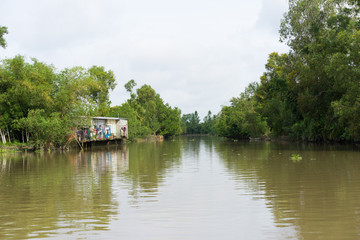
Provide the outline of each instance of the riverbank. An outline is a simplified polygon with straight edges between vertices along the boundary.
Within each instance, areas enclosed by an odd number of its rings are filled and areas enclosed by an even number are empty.
[[[7,143],[9,144],[4,145],[0,145],[0,153],[3,152],[20,151],[36,151],[36,147],[34,145],[28,144],[15,143],[11,144]]]
[[[138,143],[143,142],[159,142],[164,141],[164,136],[162,135],[153,135],[143,138],[137,138],[131,141],[132,142]]]
[[[55,150],[67,150],[79,148],[79,142],[78,142],[74,140],[65,147],[56,147],[52,145],[50,146],[35,146],[34,144],[22,143],[8,143],[4,145],[0,143],[0,153],[4,152],[21,151],[39,151],[50,150],[48,151]],[[138,138],[124,141],[124,143],[132,143],[151,142],[160,142],[165,140],[164,136],[160,135],[153,135],[143,138]]]

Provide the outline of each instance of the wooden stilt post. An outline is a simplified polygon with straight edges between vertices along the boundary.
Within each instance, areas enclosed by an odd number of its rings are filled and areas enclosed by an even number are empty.
[[[79,139],[74,138],[76,139],[76,141],[81,149],[82,150],[83,150],[83,146],[81,144],[78,140]]]

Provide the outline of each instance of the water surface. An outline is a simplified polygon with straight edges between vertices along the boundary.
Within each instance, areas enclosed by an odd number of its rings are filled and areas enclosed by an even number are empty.
[[[360,239],[360,150],[351,146],[323,146],[307,144],[259,142],[232,142],[210,137],[184,137],[172,141],[132,144],[124,146],[104,147],[85,151],[41,153],[14,153],[0,154],[0,239],[206,239]],[[291,154],[302,155],[302,161],[290,161]]]

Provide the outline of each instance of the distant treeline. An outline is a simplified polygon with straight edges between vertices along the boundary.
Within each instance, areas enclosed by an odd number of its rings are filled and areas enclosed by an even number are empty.
[[[288,136],[298,139],[313,141],[360,141],[360,135],[360,5],[359,1],[351,0],[328,1],[324,0],[289,0],[289,11],[285,14],[280,27],[280,39],[290,47],[290,51],[286,54],[271,53],[266,66],[266,72],[262,75],[260,84],[251,84],[241,96],[231,100],[231,105],[223,107],[217,118],[217,123],[219,134],[227,137],[238,138],[268,134],[275,136]]]
[[[187,134],[191,135],[192,134],[202,134],[217,135],[217,130],[215,126],[216,120],[216,115],[212,115],[211,111],[208,111],[207,117],[206,115],[201,123],[201,121],[197,111],[193,112],[195,113],[185,114],[181,117],[182,134],[188,135]]]

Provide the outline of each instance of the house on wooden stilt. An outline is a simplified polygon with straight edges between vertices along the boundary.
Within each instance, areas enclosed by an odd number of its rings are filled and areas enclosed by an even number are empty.
[[[108,144],[112,142],[121,142],[127,139],[128,135],[128,122],[126,118],[102,117],[92,117],[91,120],[90,126],[83,126],[78,128],[76,134],[76,138],[79,143],[81,143],[82,147],[85,145],[90,146],[94,144],[83,144],[86,143],[95,143],[100,142],[104,143],[104,142]]]

